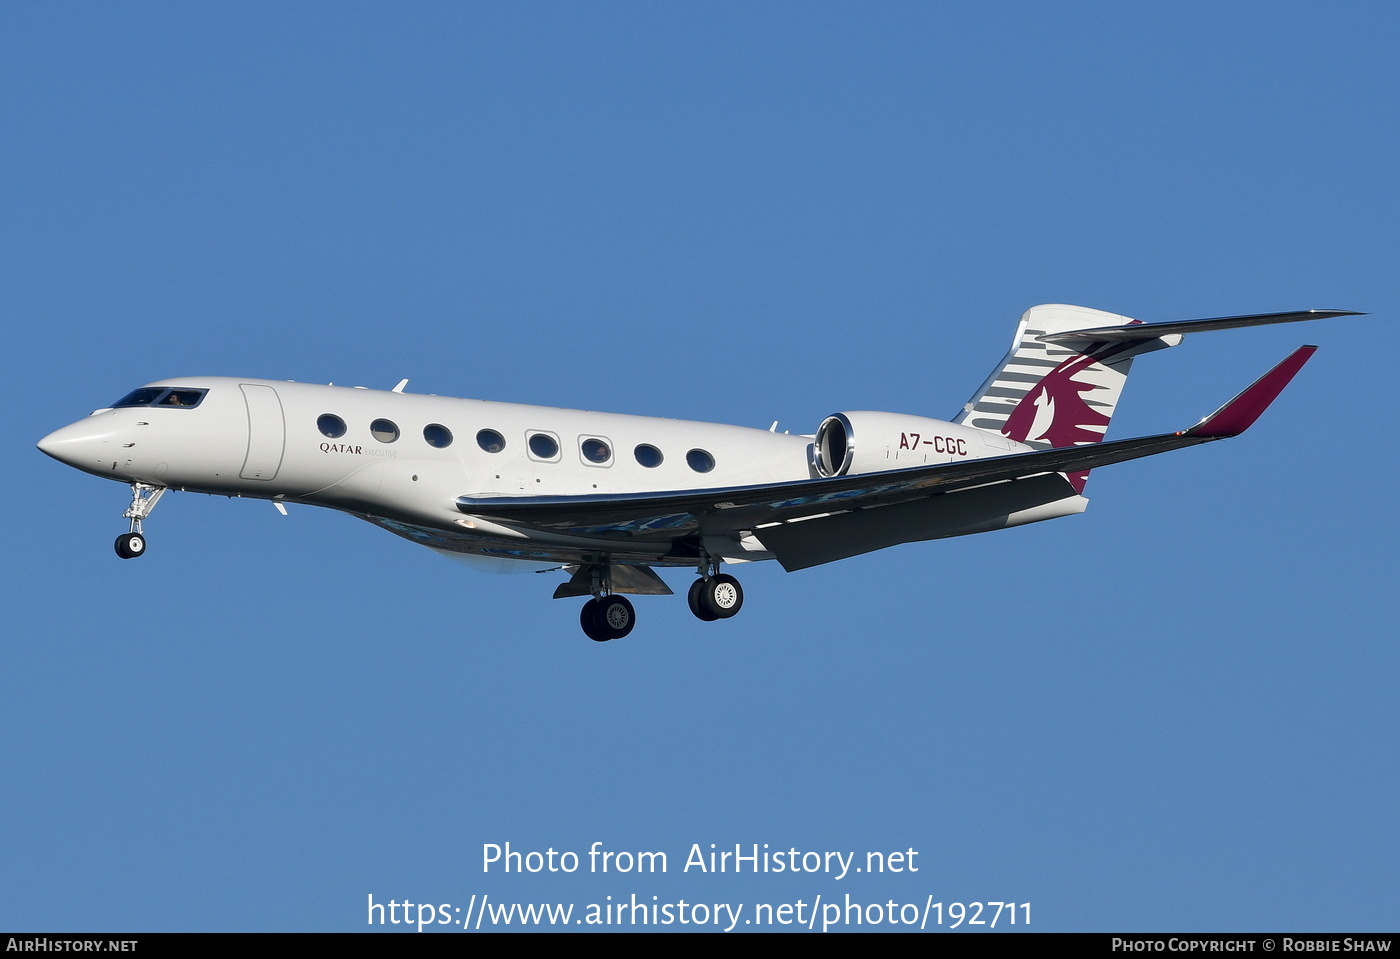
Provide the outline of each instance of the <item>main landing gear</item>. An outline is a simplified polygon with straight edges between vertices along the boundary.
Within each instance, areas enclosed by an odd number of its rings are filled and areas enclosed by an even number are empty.
[[[594,564],[587,568],[588,586],[593,598],[584,604],[580,612],[580,624],[585,634],[596,642],[604,642],[624,637],[630,633],[635,624],[635,611],[630,601],[623,596],[612,593],[612,572],[609,564]]]
[[[742,606],[743,600],[743,592],[738,580],[727,574],[716,574],[697,579],[691,586],[688,593],[688,604],[693,614],[703,621],[712,621],[729,618],[737,614]]]
[[[581,608],[580,621],[583,630],[588,637],[598,643],[624,637],[630,633],[635,623],[635,613],[632,603],[622,595],[610,594],[591,599]]]
[[[588,587],[593,597],[580,609],[580,625],[587,636],[598,643],[627,636],[635,626],[636,616],[632,603],[626,597],[611,592],[613,585],[612,568],[604,563],[597,563],[588,570]],[[732,576],[718,572],[718,564],[705,555],[696,570],[700,577],[691,586],[688,593],[688,604],[693,614],[704,622],[730,618],[738,613],[743,603],[743,591],[738,581]],[[572,595],[582,594],[584,570],[580,570],[570,585],[579,590]],[[635,589],[636,583],[630,583],[631,591],[644,592],[649,590]],[[653,592],[662,592],[666,587],[662,586]]]
[[[148,517],[165,491],[166,487],[157,487],[135,482],[131,484],[133,496],[131,504],[122,516],[130,520],[130,531],[117,537],[114,545],[117,555],[124,559],[135,558],[145,554],[146,544],[142,528],[143,520]]]

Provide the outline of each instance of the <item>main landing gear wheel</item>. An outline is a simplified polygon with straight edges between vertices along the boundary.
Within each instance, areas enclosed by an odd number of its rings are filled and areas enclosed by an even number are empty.
[[[697,618],[703,621],[714,621],[720,617],[710,612],[703,602],[702,593],[706,586],[707,581],[703,579],[697,579],[689,589],[687,598],[690,609]]]
[[[144,554],[146,546],[144,536],[140,533],[134,532],[120,535],[116,540],[114,545],[117,555],[124,559],[136,558]]]
[[[597,642],[602,642],[624,637],[630,633],[635,623],[635,613],[632,604],[623,595],[607,595],[587,602],[580,611],[580,624],[587,637]]]
[[[697,580],[691,587],[688,594],[688,601],[692,612],[702,621],[712,621],[731,617],[738,613],[743,604],[743,592],[737,580],[728,574],[719,574],[709,578]]]

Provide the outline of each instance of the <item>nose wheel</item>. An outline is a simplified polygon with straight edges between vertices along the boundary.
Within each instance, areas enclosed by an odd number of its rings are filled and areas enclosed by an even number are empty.
[[[146,545],[144,537],[141,533],[133,532],[120,535],[115,542],[115,550],[118,556],[124,559],[129,559],[141,556],[145,551]]]
[[[143,520],[149,516],[166,489],[141,483],[132,483],[132,503],[122,515],[130,520],[130,531],[117,537],[114,545],[117,555],[124,559],[135,558],[145,554],[146,544],[142,528]]]

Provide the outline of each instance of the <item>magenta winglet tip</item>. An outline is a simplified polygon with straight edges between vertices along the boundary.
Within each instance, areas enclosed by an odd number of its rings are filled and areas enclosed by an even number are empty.
[[[1248,429],[1276,398],[1313,354],[1318,347],[1309,345],[1301,347],[1229,402],[1188,431],[1188,435],[1210,438],[1220,438],[1236,436]]]

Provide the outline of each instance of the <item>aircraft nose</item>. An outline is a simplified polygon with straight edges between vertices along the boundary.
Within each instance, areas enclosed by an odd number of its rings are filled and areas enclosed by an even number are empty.
[[[64,427],[45,436],[36,444],[39,450],[59,461],[79,469],[90,470],[99,465],[106,455],[111,439],[111,428],[91,417]]]

